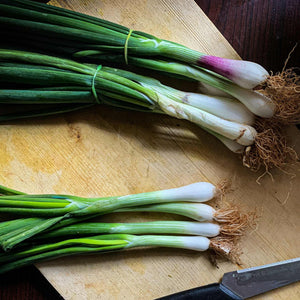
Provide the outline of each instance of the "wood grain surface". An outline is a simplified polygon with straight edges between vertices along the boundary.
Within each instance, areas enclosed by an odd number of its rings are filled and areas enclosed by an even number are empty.
[[[232,178],[234,190],[226,199],[231,202],[240,203],[247,209],[256,208],[261,216],[259,225],[242,244],[244,251],[242,258],[245,267],[269,263],[298,256],[299,242],[298,233],[299,225],[297,198],[299,186],[295,184],[296,180],[279,173],[275,174],[275,183],[266,177],[260,186],[255,181],[258,175],[242,167],[236,156],[230,153],[213,138],[191,124],[171,118],[100,108],[50,118],[2,124],[0,128],[0,138],[8,142],[0,144],[0,179],[3,184],[32,193],[52,192],[59,193],[68,193],[86,196],[126,194],[178,186],[196,181],[206,180],[216,183],[225,178]],[[210,263],[207,254],[202,254],[164,249],[136,251],[98,256],[67,258],[41,264],[37,266],[65,299],[150,299],[219,280],[224,272],[234,270],[237,266],[223,261],[216,270]],[[178,42],[207,53],[228,57],[237,57],[236,53],[193,1],[91,1],[68,1],[52,1],[68,8],[98,16]],[[20,274],[18,270],[5,280],[1,275],[0,299],[46,299],[50,290],[43,294],[36,289],[30,295],[30,288],[20,290],[11,282]],[[299,295],[299,286],[293,285],[256,299],[297,299]],[[146,215],[126,215],[125,220],[155,219],[160,216]],[[299,135],[294,145],[299,149]],[[238,8],[239,1],[234,1]]]

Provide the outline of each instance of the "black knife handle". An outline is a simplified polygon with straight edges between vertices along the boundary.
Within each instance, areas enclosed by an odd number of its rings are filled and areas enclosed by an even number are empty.
[[[205,286],[199,287],[192,289],[173,294],[163,297],[156,299],[159,300],[234,300],[241,300],[243,299],[233,293],[225,287],[223,285],[216,283],[213,284],[210,284]]]

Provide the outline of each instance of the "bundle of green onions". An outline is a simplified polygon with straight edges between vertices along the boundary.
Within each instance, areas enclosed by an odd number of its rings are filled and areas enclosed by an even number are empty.
[[[162,85],[159,81],[129,72],[107,67],[99,67],[82,64],[69,60],[40,54],[21,51],[0,49],[0,81],[5,85],[14,85],[14,89],[3,88],[0,92],[0,103],[9,104],[51,104],[78,103],[87,105],[101,103],[144,111],[151,111],[159,113],[165,113],[172,116],[189,120],[212,132],[227,144],[242,148],[237,145],[251,145],[255,138],[255,129],[246,124],[252,121],[252,114],[246,110],[243,105],[232,99],[203,96],[196,94],[188,94]],[[43,114],[43,112],[30,112],[21,115],[11,114],[0,116],[0,120],[4,120]],[[215,110],[219,107],[219,111]],[[49,114],[47,110],[45,114]]]
[[[224,97],[210,96],[180,91],[162,84],[158,80],[123,70],[101,66],[83,64],[70,60],[42,54],[16,50],[0,49],[0,82],[2,86],[0,93],[0,104],[51,104],[55,107],[40,108],[19,113],[0,114],[0,121],[36,116],[40,116],[68,111],[102,103],[124,108],[148,112],[163,113],[177,118],[186,119],[200,126],[223,142],[229,149],[237,153],[242,153],[246,146],[253,145],[257,139],[257,133],[253,126],[254,116],[242,103],[234,99]]]
[[[161,57],[173,61],[179,61],[190,65],[204,68],[218,73],[245,88],[250,89],[256,86],[262,82],[267,78],[268,73],[264,68],[257,64],[251,62],[230,60],[212,56],[201,53],[176,43],[160,39],[151,35],[138,31],[133,31],[123,26],[110,22],[75,12],[26,0],[0,0],[1,23],[2,33],[6,39],[10,39],[15,41],[16,36],[19,43],[26,45],[34,46],[52,51],[74,56],[80,55],[85,57],[90,55],[99,54],[116,54],[120,53],[123,55],[125,50],[125,61],[132,57]]]
[[[200,182],[173,189],[116,197],[94,198],[87,198],[65,195],[30,195],[3,187],[0,190],[0,213],[10,216],[10,220],[0,222],[0,244],[4,252],[0,253],[0,273],[43,260],[67,255],[105,252],[143,246],[156,246],[182,248],[200,251],[212,250],[229,258],[235,259],[236,243],[249,225],[249,215],[241,214],[237,208],[231,207],[217,210],[206,204],[201,203],[212,199],[220,194],[220,190],[208,182]],[[139,223],[114,223],[86,222],[87,219],[110,213],[145,211],[165,212],[189,217],[202,222],[178,221],[158,221]]]
[[[182,78],[201,82],[207,92],[215,96],[207,96],[178,91],[162,85],[157,81],[130,72],[103,67],[99,72],[96,67],[75,65],[69,61],[68,66],[52,63],[50,57],[45,64],[42,57],[37,61],[30,61],[30,64],[38,64],[34,78],[39,77],[42,71],[49,73],[49,87],[46,93],[42,95],[42,89],[36,91],[36,86],[26,93],[20,92],[24,97],[11,96],[5,91],[1,99],[5,98],[8,103],[29,103],[31,98],[33,103],[60,103],[56,100],[61,96],[61,103],[68,103],[66,106],[45,111],[14,115],[7,118],[26,117],[68,111],[86,106],[95,101],[117,106],[145,111],[163,112],[176,117],[190,120],[216,136],[233,152],[243,153],[243,164],[256,171],[263,165],[268,169],[274,167],[283,167],[287,161],[297,159],[295,152],[287,145],[282,133],[282,123],[297,123],[300,119],[300,101],[298,92],[295,97],[289,94],[291,102],[282,100],[282,93],[278,95],[278,87],[271,89],[269,83],[273,80],[264,68],[252,62],[226,59],[203,54],[179,44],[161,39],[145,33],[130,30],[126,27],[86,15],[60,8],[25,0],[0,0],[0,31],[4,45],[18,49],[33,49],[37,51],[95,63],[124,63],[161,72]],[[25,80],[29,75],[27,71],[28,65],[19,65],[22,58],[14,56],[9,64],[2,63],[3,75],[16,81],[16,76],[9,77],[6,72],[8,67],[19,74],[18,82],[22,84],[32,83]],[[267,81],[268,88],[259,92],[255,87],[263,84]],[[65,70],[86,75],[84,79],[74,74],[70,77]],[[52,74],[58,68],[64,70],[64,74]],[[45,85],[46,78],[43,83],[37,81],[37,86]],[[122,84],[122,92],[116,84]],[[0,61],[7,60],[2,54]]]

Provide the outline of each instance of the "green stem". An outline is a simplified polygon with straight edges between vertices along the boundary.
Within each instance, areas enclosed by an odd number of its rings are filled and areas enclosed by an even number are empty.
[[[122,245],[108,246],[104,246],[96,248],[84,247],[70,247],[51,251],[35,255],[7,263],[0,266],[0,274],[2,274],[12,270],[16,269],[42,261],[50,260],[50,259],[73,255],[77,254],[87,254],[119,250],[124,248],[123,243]]]
[[[35,222],[33,222],[25,227],[26,228],[22,227],[20,232],[14,232],[13,236],[9,237],[4,235],[2,239],[1,237],[0,243],[2,247],[5,251],[7,251],[23,241],[51,227],[55,224],[56,224],[64,218],[65,217],[55,217],[57,218],[52,218]]]
[[[5,104],[55,104],[60,103],[58,104],[70,103],[74,104],[81,103],[91,103],[95,102],[94,96],[92,95],[90,91],[49,91],[27,90],[0,90],[0,103]]]
[[[116,212],[152,212],[167,213],[179,215],[183,216],[199,221],[213,221],[214,209],[210,206],[205,204],[197,203],[196,204],[192,203],[159,203],[161,204],[156,204],[140,206],[137,207],[123,208],[116,210]]]
[[[23,218],[21,219],[15,219],[7,221],[1,222],[0,225],[0,235],[1,233],[0,241],[4,234],[6,234],[12,232],[16,229],[20,228],[24,228],[25,226],[29,224],[33,224],[34,222],[38,222],[43,219],[39,218]]]
[[[50,202],[51,201],[45,202],[39,202],[37,201],[31,202],[27,200],[28,201],[24,201],[6,200],[1,198],[0,201],[0,207],[12,207],[37,208],[41,208],[45,207],[50,208],[62,208],[66,207],[66,204],[64,203]]]
[[[42,245],[34,246],[30,249],[17,252],[11,254],[9,253],[0,255],[0,263],[10,261],[14,261],[26,257],[42,253],[65,248],[70,247],[80,246],[80,245],[89,247],[94,248],[113,246],[119,245],[124,247],[129,243],[125,240],[121,239],[106,240],[104,235],[101,240],[96,237],[86,238],[82,238],[70,239],[54,243]]]
[[[25,195],[26,193],[12,189],[4,186],[0,185],[0,196],[3,195]]]
[[[151,233],[158,234],[186,234],[191,235],[198,234],[200,233],[195,232],[194,227],[200,224],[195,222],[175,221],[155,221],[151,222],[129,223],[81,223],[63,227],[58,229],[47,232],[36,237],[37,240],[55,238],[63,236],[77,236],[99,234],[109,233],[111,234],[115,233],[136,234],[147,234]]]
[[[124,234],[112,234],[108,235],[102,235],[86,238],[70,239],[56,243],[34,246],[30,248],[1,255],[0,258],[3,263],[0,267],[0,274],[16,268],[48,259],[69,255],[78,254],[96,253],[98,252],[118,250],[129,248],[149,246],[160,247],[168,247],[190,249],[200,251],[204,251],[208,249],[210,245],[210,240],[205,237],[166,236],[160,235],[145,235],[139,236]]]
[[[76,105],[72,104],[68,105],[60,105],[53,107],[49,107],[41,109],[25,110],[27,111],[16,112],[1,114],[0,115],[0,122],[12,120],[27,119],[27,118],[40,117],[50,116],[65,113],[71,112],[87,108],[96,105],[92,103],[93,104],[82,104]]]

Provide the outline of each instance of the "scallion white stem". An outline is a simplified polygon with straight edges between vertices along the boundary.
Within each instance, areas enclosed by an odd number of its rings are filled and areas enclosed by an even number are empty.
[[[87,235],[104,234],[154,234],[172,234],[193,235],[197,235],[209,237],[213,237],[219,235],[221,231],[221,227],[217,224],[204,222],[205,223],[182,221],[154,221],[152,222],[128,223],[104,223],[100,222],[96,223],[91,223],[93,222],[75,224],[63,227],[38,236],[37,240],[43,239],[58,238],[56,237],[66,236],[70,237]]]
[[[181,91],[165,86],[150,85],[141,83],[143,86],[148,87],[160,94],[179,102],[195,107],[226,120],[235,122],[243,124],[252,125],[254,122],[254,115],[247,109],[245,105],[235,99],[217,96],[212,96],[201,94]]]
[[[230,79],[238,85],[244,88],[248,89],[252,89],[266,80],[269,75],[267,71],[260,65],[256,63],[248,61],[228,59],[209,55],[204,55],[198,60],[198,64],[203,67],[209,69],[218,73]]]
[[[209,249],[210,245],[210,241],[207,237],[195,236],[191,237],[187,236],[170,236],[148,235],[142,236],[135,236],[130,240],[129,244],[123,248],[142,247],[148,246],[165,247],[180,248],[198,251],[205,251]]]
[[[270,118],[274,115],[276,106],[269,98],[258,92],[253,90],[249,90],[241,88],[238,86],[231,86],[230,89],[230,94],[235,97],[240,101],[251,111],[256,115],[261,117],[264,118]]]
[[[203,94],[214,96],[219,96],[223,97],[230,98],[234,99],[234,97],[227,93],[219,89],[202,82],[199,81],[198,84],[198,92],[202,93]]]
[[[116,212],[159,212],[175,214],[181,215],[198,221],[213,221],[216,210],[209,205],[200,203],[190,203],[181,202],[177,203],[167,203],[148,205],[136,207],[124,208],[116,210]]]
[[[213,184],[206,182],[199,182],[176,188],[163,190],[144,193],[128,195],[124,196],[116,197],[115,202],[119,204],[119,207],[116,207],[116,209],[126,207],[132,207],[138,205],[145,205],[158,203],[175,202],[187,201],[190,202],[205,202],[210,200],[219,195],[219,191]]]
[[[218,139],[231,151],[235,153],[240,154],[244,153],[245,148],[246,147],[238,143],[237,142],[227,138],[213,131],[203,127],[206,131],[213,135]]]
[[[195,183],[180,187],[171,189],[162,190],[157,192],[158,193],[160,198],[164,201],[169,201],[173,202],[178,201],[205,202],[212,199],[213,198],[217,195],[218,195],[218,191],[216,187],[212,184],[208,182],[199,182]]]
[[[254,121],[254,115],[241,103],[234,99],[227,98],[223,97],[210,96],[201,94],[193,93],[185,93],[184,97],[182,98],[184,103],[188,104],[195,107],[199,108],[205,111],[227,120],[243,124],[252,125]]]
[[[240,144],[246,146],[253,144],[257,133],[255,129],[251,126],[229,121],[223,119],[211,114],[194,107],[185,104],[179,103],[161,95],[159,95],[159,101],[158,103],[161,109],[167,114],[174,117],[181,119],[185,119],[190,121],[200,126],[202,126],[220,134],[239,143]]]

